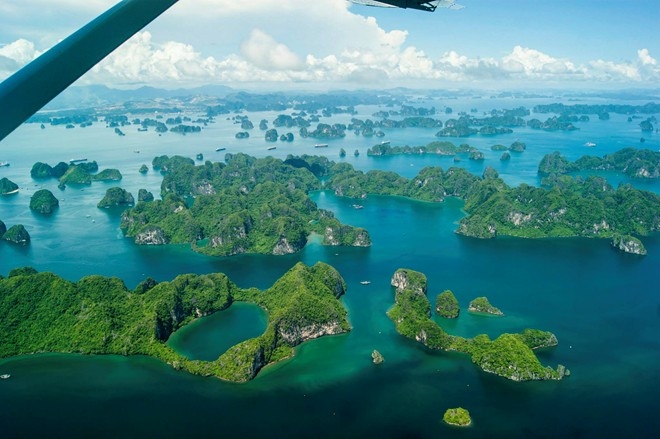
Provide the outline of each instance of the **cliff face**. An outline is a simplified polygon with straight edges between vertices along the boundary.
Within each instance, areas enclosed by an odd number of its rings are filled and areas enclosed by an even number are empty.
[[[406,290],[410,290],[416,294],[426,296],[427,288],[426,276],[422,273],[406,269],[399,269],[394,274],[391,280],[391,285],[395,287],[398,294]]]
[[[158,227],[149,226],[135,236],[135,243],[141,245],[162,245],[167,244],[169,240],[162,229]]]
[[[281,326],[278,329],[278,334],[288,345],[295,346],[306,341],[326,335],[335,335],[347,332],[346,328],[343,328],[339,320],[335,320],[322,323],[316,323],[304,326],[289,326],[285,328]]]

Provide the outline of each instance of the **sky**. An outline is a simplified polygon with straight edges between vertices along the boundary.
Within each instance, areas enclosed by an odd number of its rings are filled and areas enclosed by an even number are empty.
[[[456,0],[462,8],[438,8],[435,12],[367,7],[340,0],[181,0],[82,77],[77,84],[100,84],[120,88],[133,88],[145,85],[168,88],[185,88],[216,83],[242,89],[346,89],[408,87],[413,88],[584,88],[660,88],[660,5],[657,0]],[[0,5],[0,80],[4,79],[104,11],[116,4],[117,0],[1,0]]]

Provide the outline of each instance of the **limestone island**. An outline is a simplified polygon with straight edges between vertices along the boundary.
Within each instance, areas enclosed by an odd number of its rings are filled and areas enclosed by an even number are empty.
[[[464,427],[470,426],[472,422],[469,412],[463,408],[460,407],[456,408],[451,408],[446,410],[443,416],[443,421],[448,424],[453,426]]]
[[[19,190],[19,188],[17,184],[10,180],[5,177],[3,177],[0,181],[0,195],[9,195],[17,193]]]
[[[371,355],[372,361],[375,364],[381,364],[384,362],[384,358],[381,353],[377,350],[374,349]]]
[[[627,253],[638,255],[646,255],[647,251],[641,240],[633,236],[629,235],[617,235],[613,237],[611,243],[612,247],[622,252]]]
[[[310,235],[321,235],[323,245],[367,247],[372,244],[367,230],[340,223],[330,211],[320,209],[309,197],[309,192],[323,187],[319,178],[327,168],[309,159],[311,164],[302,159],[281,160],[269,157],[259,159],[242,154],[226,154],[224,163],[206,163],[197,167],[192,160],[177,156],[172,157],[162,156],[154,159],[154,168],[159,169],[164,176],[161,186],[161,200],[139,201],[136,206],[123,212],[120,226],[126,236],[133,238],[136,244],[155,245],[189,243],[194,251],[213,256],[227,256],[245,253],[257,253],[281,255],[298,252],[306,245]]]
[[[46,189],[41,189],[36,191],[31,198],[29,208],[34,211],[43,214],[51,214],[59,205],[59,201],[52,193],[52,192]]]
[[[480,178],[461,168],[451,167],[445,171],[439,167],[425,167],[415,177],[408,179],[393,172],[374,170],[364,173],[345,163],[328,166],[328,176],[326,186],[334,191],[336,195],[354,198],[365,198],[369,195],[395,195],[428,202],[441,202],[447,197],[455,197],[463,200],[466,216],[460,220],[456,233],[464,236],[485,239],[507,236],[526,238],[567,237],[584,237],[611,238],[617,234],[641,236],[660,230],[660,195],[624,184],[614,189],[604,178],[596,176],[576,177],[552,174],[543,180],[543,187],[535,187],[524,184],[514,187],[508,186],[493,168],[487,168]]]
[[[527,330],[520,334],[502,334],[494,340],[483,334],[470,339],[449,335],[435,322],[430,317],[431,306],[426,294],[426,276],[422,273],[407,269],[399,269],[393,275],[391,283],[395,288],[395,303],[386,314],[394,322],[397,332],[404,336],[420,343],[433,350],[455,351],[470,355],[473,362],[482,370],[515,381],[542,380],[559,380],[568,375],[567,369],[560,364],[555,370],[540,363],[532,349],[556,345],[556,337],[551,333],[538,330]]]
[[[30,235],[22,224],[17,224],[12,226],[8,229],[2,234],[1,239],[15,244],[22,245],[27,245],[30,243],[31,239]]]
[[[67,184],[88,185],[95,181],[118,181],[122,179],[120,171],[116,169],[105,169],[98,173],[98,163],[94,161],[89,162],[82,160],[72,160],[70,163],[60,162],[54,167],[42,162],[36,162],[33,166],[30,172],[32,178],[36,179],[57,178],[61,189],[65,188]]]
[[[34,353],[51,352],[91,354],[146,355],[159,359],[178,369],[205,376],[214,376],[228,381],[243,382],[250,380],[266,365],[293,356],[295,346],[308,340],[326,335],[339,334],[350,331],[346,310],[339,299],[345,292],[346,285],[339,273],[329,265],[320,262],[311,267],[298,263],[265,291],[239,288],[222,273],[201,275],[183,274],[168,282],[159,283],[149,278],[130,291],[119,278],[94,275],[72,282],[48,272],[39,273],[30,267],[11,270],[6,278],[0,279],[0,358]],[[165,344],[172,333],[196,319],[228,308],[235,300],[260,305],[268,314],[267,328],[263,334],[235,345],[213,361],[190,360]],[[31,304],[22,307],[15,304]]]
[[[468,310],[470,312],[479,313],[497,316],[504,316],[503,312],[499,309],[491,305],[487,298],[488,297],[478,297],[473,300],[469,303]]]
[[[457,318],[459,315],[460,309],[458,301],[451,290],[446,290],[437,296],[436,301],[435,310],[437,314],[444,318]]]
[[[130,206],[134,205],[134,199],[132,195],[127,191],[122,188],[118,187],[108,188],[104,197],[96,206],[100,208],[105,208],[125,206]]]

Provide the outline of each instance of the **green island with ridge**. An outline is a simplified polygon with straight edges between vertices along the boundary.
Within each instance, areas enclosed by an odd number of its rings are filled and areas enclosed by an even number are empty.
[[[602,157],[585,155],[573,162],[562,156],[558,151],[545,155],[538,166],[538,174],[542,176],[558,175],[587,170],[608,171],[619,171],[632,178],[641,179],[655,179],[660,178],[660,152],[644,149],[639,149],[628,147]]]
[[[428,202],[441,202],[448,196],[464,200],[465,217],[460,220],[456,233],[477,238],[504,236],[528,238],[564,237],[590,237],[611,239],[614,247],[622,251],[643,255],[646,251],[638,238],[660,230],[660,196],[628,185],[612,188],[604,178],[596,176],[580,177],[553,175],[545,179],[543,188],[522,184],[516,187],[509,187],[493,168],[487,167],[479,177],[461,168],[424,167],[414,178],[405,178],[394,172],[374,170],[364,173],[343,162],[336,163],[324,157],[307,156],[289,157],[284,161],[270,157],[258,159],[244,154],[227,154],[224,163],[207,162],[196,166],[192,159],[178,156],[154,158],[153,166],[163,174],[160,200],[139,202],[122,214],[121,229],[138,244],[190,243],[194,250],[209,255],[222,256],[246,253],[285,254],[296,252],[303,248],[311,234],[321,235],[325,245],[369,246],[371,241],[367,230],[342,224],[328,211],[318,208],[309,197],[310,191],[333,190],[335,195],[362,199],[372,195],[395,195]]]
[[[637,189],[628,184],[613,188],[604,178],[596,176],[582,177],[572,177],[567,175],[553,176],[544,180],[544,187],[536,187],[524,184],[514,187],[508,186],[493,168],[488,167],[480,178],[461,168],[451,167],[445,171],[439,167],[425,167],[414,177],[409,179],[387,171],[357,171],[345,163],[332,167],[332,173],[326,184],[336,195],[354,198],[365,198],[369,195],[397,195],[428,202],[440,202],[450,195],[464,200],[464,210],[467,215],[460,220],[456,233],[477,238],[494,238],[499,235],[526,238],[567,237],[584,237],[607,238],[619,241],[623,237],[627,245],[616,247],[623,251],[630,249],[639,254],[646,251],[630,239],[647,235],[660,229],[660,196],[651,192]]]
[[[288,254],[297,252],[305,246],[310,234],[322,235],[324,245],[344,245],[366,247],[372,244],[367,230],[341,224],[330,211],[319,209],[309,197],[309,191],[321,189],[321,180],[312,172],[315,168],[304,161],[305,166],[295,167],[281,160],[270,157],[259,159],[242,154],[227,154],[225,163],[208,161],[196,167],[193,160],[178,156],[171,157],[163,156],[154,159],[153,167],[165,175],[161,187],[161,200],[141,201],[123,213],[120,228],[138,244],[153,245],[190,243],[195,251],[214,256],[225,256],[243,253]]]
[[[201,275],[183,274],[168,282],[159,283],[149,277],[132,290],[127,289],[122,280],[116,277],[88,276],[76,282],[68,281],[52,273],[38,271],[29,267],[10,270],[7,278],[0,278],[0,358],[44,352],[92,354],[146,355],[159,359],[178,369],[205,376],[214,376],[228,381],[243,382],[250,380],[265,366],[293,355],[293,348],[302,342],[325,335],[340,334],[351,330],[346,311],[339,299],[347,289],[344,280],[334,268],[320,261],[310,268],[299,262],[265,291],[239,288],[223,273]],[[235,345],[213,361],[190,360],[165,344],[171,334],[195,319],[226,309],[236,300],[260,305],[268,314],[268,323],[264,334]]]
[[[390,319],[394,322],[397,332],[404,336],[420,343],[433,350],[454,351],[469,355],[474,363],[482,370],[515,381],[544,380],[559,380],[570,373],[563,365],[558,365],[556,370],[540,363],[533,350],[557,345],[557,339],[552,333],[535,329],[527,329],[519,334],[504,333],[492,341],[485,333],[472,338],[467,338],[450,335],[431,319],[431,306],[426,294],[428,288],[425,274],[409,269],[397,269],[390,282],[395,289],[395,303],[387,313]]]

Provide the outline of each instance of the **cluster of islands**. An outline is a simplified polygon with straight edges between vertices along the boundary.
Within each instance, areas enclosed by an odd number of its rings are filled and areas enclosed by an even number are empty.
[[[122,97],[117,97],[119,104],[107,105],[105,109],[91,108],[84,110],[64,110],[34,115],[27,122],[39,124],[44,129],[48,126],[63,126],[70,129],[102,123],[121,137],[125,136],[125,130],[134,129],[140,132],[154,131],[160,135],[170,132],[183,135],[199,133],[222,116],[237,126],[235,138],[239,140],[255,136],[254,129],[268,142],[293,142],[296,136],[324,140],[344,138],[349,133],[366,137],[384,137],[391,129],[423,128],[436,130],[435,136],[441,138],[463,138],[473,136],[493,136],[511,133],[521,127],[547,131],[578,131],[580,123],[587,123],[593,118],[608,120],[611,114],[628,114],[628,121],[637,125],[642,134],[657,131],[657,121],[654,115],[660,113],[660,105],[653,103],[641,105],[576,105],[555,104],[537,105],[531,108],[496,109],[480,114],[476,108],[455,113],[452,107],[437,108],[416,107],[407,103],[409,96],[392,91],[386,92],[363,92],[304,95],[293,93],[254,94],[245,92],[227,93],[221,96],[198,95],[193,97],[171,96],[167,99],[147,99],[143,101],[121,101]],[[280,113],[270,123],[267,119],[251,120],[243,112],[283,112],[291,109],[291,114]],[[387,108],[376,111],[368,118],[357,118],[357,105],[369,105]],[[335,115],[352,116],[347,123],[332,123],[324,120]],[[192,109],[199,115],[192,117],[181,114]]]
[[[358,171],[345,161],[337,163],[322,156],[288,156],[284,161],[273,157],[257,158],[242,153],[225,155],[225,161],[197,164],[193,159],[180,156],[161,156],[153,158],[152,167],[163,174],[160,199],[142,188],[136,197],[120,187],[110,187],[98,208],[123,208],[120,226],[126,236],[143,245],[190,244],[194,251],[214,256],[227,256],[245,253],[288,254],[300,251],[306,244],[310,235],[320,235],[325,245],[371,246],[368,230],[343,224],[330,211],[319,209],[309,196],[312,191],[331,190],[338,196],[362,199],[370,195],[392,195],[430,202],[442,202],[447,196],[463,199],[466,216],[460,220],[456,233],[477,238],[508,236],[527,238],[558,237],[590,237],[610,239],[613,246],[625,252],[643,255],[646,251],[640,238],[660,229],[660,196],[627,184],[614,188],[602,177],[568,175],[579,170],[617,170],[635,178],[654,179],[660,175],[660,153],[642,149],[627,148],[603,157],[585,156],[571,164],[558,153],[548,154],[540,162],[538,172],[543,178],[541,188],[522,184],[516,187],[509,187],[493,168],[487,167],[479,177],[462,168],[425,167],[411,180],[389,171]],[[61,189],[68,184],[83,185],[98,181],[119,181],[122,176],[116,168],[99,171],[97,162],[49,165],[37,161],[30,172],[33,179],[57,178]],[[30,209],[46,215],[57,209],[58,200],[48,189],[40,189],[31,197]],[[443,141],[420,147],[425,153],[444,154],[472,153],[474,148]],[[3,232],[2,239],[25,244],[30,240],[28,232],[20,223]],[[10,196],[19,190],[16,184],[4,177],[0,182],[0,193]],[[389,153],[407,154],[409,149],[387,146]],[[384,150],[382,144],[372,149]]]
[[[399,196],[431,203],[441,203],[450,196],[462,200],[464,215],[454,232],[469,239],[573,237],[606,238],[619,252],[646,255],[642,238],[660,229],[660,196],[626,184],[613,188],[604,177],[580,175],[586,171],[616,171],[638,180],[660,179],[660,153],[646,149],[626,148],[604,156],[586,155],[572,162],[557,152],[546,155],[537,166],[542,186],[510,186],[489,166],[479,176],[459,167],[425,167],[411,179],[389,171],[359,171],[348,163],[314,155],[289,155],[283,160],[271,157],[258,158],[242,153],[226,153],[223,162],[162,154],[135,171],[145,175],[151,169],[163,175],[159,195],[141,188],[135,196],[119,186],[109,188],[96,207],[120,211],[119,226],[124,236],[138,245],[188,244],[193,251],[214,257],[254,254],[286,255],[301,251],[312,238],[326,246],[371,247],[370,230],[342,223],[331,211],[319,208],[309,195],[317,191],[332,191],[336,196],[362,200],[371,196]],[[336,268],[320,261],[312,266],[298,263],[265,290],[239,287],[223,273],[183,274],[162,283],[148,277],[130,290],[119,277],[87,276],[75,282],[29,267],[13,268],[0,282],[0,357],[49,352],[92,354],[148,355],[189,373],[240,383],[252,380],[264,367],[294,356],[296,346],[310,339],[351,332],[350,315],[341,300],[348,286]],[[352,97],[282,103],[281,96],[230,95],[205,107],[205,117],[139,117],[139,113],[154,113],[154,108],[127,108],[112,111],[33,116],[30,122],[80,129],[102,121],[120,137],[133,125],[140,132],[195,134],[222,115],[237,126],[236,140],[248,138],[259,128],[267,142],[293,142],[295,138],[338,139],[351,132],[357,136],[383,138],[385,129],[431,128],[439,138],[500,135],[521,128],[573,131],[592,117],[607,121],[610,113],[627,114],[643,133],[655,131],[660,105],[539,105],[531,109],[494,110],[477,116],[477,109],[455,115],[449,106],[441,110],[405,105],[394,98],[367,94]],[[440,292],[431,304],[425,273],[402,267],[391,274],[392,304],[387,313],[398,334],[424,346],[431,355],[460,354],[482,371],[513,381],[559,380],[571,375],[565,365],[542,365],[535,352],[559,345],[551,331],[529,328],[517,333],[463,337],[450,334],[442,325],[464,312],[504,319],[504,312],[491,304],[486,296],[476,297],[463,308],[450,289]],[[235,345],[211,361],[189,359],[167,343],[173,333],[196,320],[227,309],[237,302],[256,304],[268,314],[264,333]],[[61,192],[67,187],[122,181],[119,169],[99,169],[97,162],[84,159],[54,164],[36,162],[29,173],[34,181],[56,179]],[[395,145],[381,140],[366,151],[372,157],[412,154],[433,154],[453,157],[454,162],[485,159],[476,147],[443,139],[423,145]],[[46,188],[33,193],[28,208],[39,215],[53,215],[60,209],[58,197]],[[5,225],[0,217],[0,240],[15,245],[30,245],[30,233],[22,224]],[[470,426],[472,421],[466,408],[448,408],[442,419],[451,426]],[[525,152],[527,144],[517,140],[509,145],[494,143],[490,150],[502,152],[502,161]],[[292,107],[295,112],[253,122],[241,111],[283,111]],[[355,104],[387,106],[366,119],[356,118]],[[19,185],[4,177],[0,180],[0,196],[11,197],[20,190]],[[364,353],[376,367],[387,367],[384,356],[373,347]],[[320,120],[338,114],[349,115],[350,123],[325,123]],[[545,119],[528,117],[532,114],[556,114]]]
[[[346,284],[337,270],[325,263],[319,262],[311,267],[298,263],[266,290],[238,288],[225,274],[218,273],[205,275],[183,274],[168,282],[159,282],[149,277],[130,291],[119,278],[88,275],[77,282],[67,281],[52,273],[41,273],[29,267],[12,269],[6,278],[0,277],[0,335],[5,342],[0,347],[0,358],[42,352],[62,352],[92,354],[149,355],[187,372],[237,382],[244,382],[254,378],[263,367],[293,355],[293,348],[306,340],[349,332],[348,314],[339,299],[346,291]],[[388,313],[400,334],[418,341],[431,349],[466,353],[481,370],[516,381],[558,379],[568,375],[568,370],[560,365],[555,369],[541,365],[532,350],[558,345],[556,337],[550,332],[528,329],[519,334],[503,334],[492,341],[485,334],[469,339],[449,335],[431,319],[431,307],[426,295],[426,277],[421,273],[401,268],[394,273],[391,282],[395,289],[395,303]],[[190,360],[166,344],[172,334],[195,319],[226,309],[235,301],[259,304],[268,314],[268,323],[264,334],[235,345],[213,361]],[[381,364],[385,359],[374,349],[372,356],[374,364]]]

